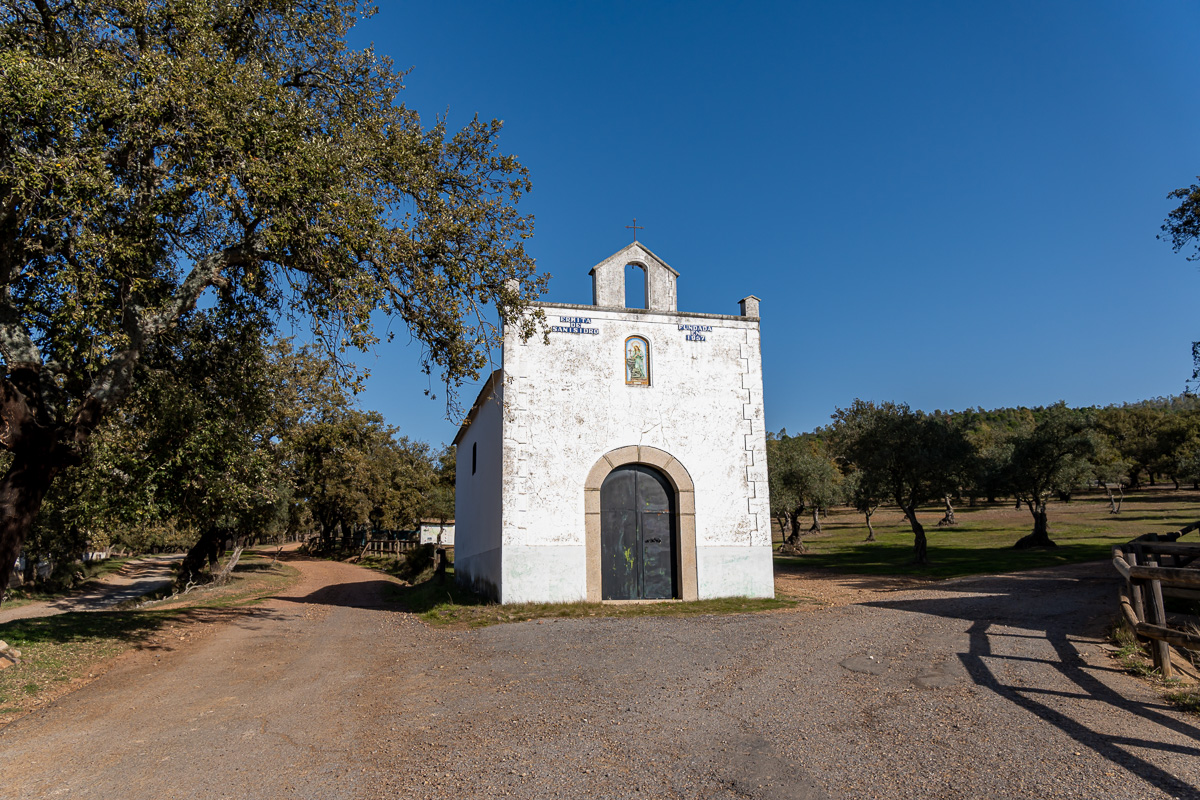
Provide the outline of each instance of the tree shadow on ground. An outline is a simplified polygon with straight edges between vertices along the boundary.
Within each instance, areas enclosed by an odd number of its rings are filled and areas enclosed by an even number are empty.
[[[905,576],[928,579],[941,579],[1000,572],[1009,572],[1059,566],[1070,563],[1105,560],[1111,557],[1111,545],[1104,543],[1064,543],[1052,548],[1018,550],[1011,547],[970,547],[939,544],[931,544],[928,551],[929,565],[914,564],[912,545],[905,543],[864,542],[832,552],[807,554],[799,556],[775,556],[775,569],[781,572],[819,569],[848,574]]]
[[[421,614],[443,605],[470,606],[480,606],[492,604],[491,600],[459,585],[451,576],[435,576],[426,581],[408,586],[395,585],[392,591],[396,602],[405,610],[412,613]]]
[[[1142,522],[1151,523],[1161,526],[1166,522],[1173,520],[1189,523],[1194,520],[1195,513],[1191,512],[1182,513],[1166,510],[1159,514],[1150,513],[1148,509],[1137,509],[1142,514],[1136,515],[1127,514],[1123,511],[1110,517],[1113,522],[1122,524]],[[1141,534],[1131,530],[1128,536],[1132,538]],[[1166,531],[1159,530],[1158,533],[1165,533]]]
[[[968,651],[958,655],[974,684],[986,688],[1062,731],[1080,745],[1125,768],[1175,798],[1197,798],[1200,791],[1134,751],[1147,749],[1177,756],[1200,758],[1200,725],[1168,713],[1166,704],[1126,698],[1098,676],[1119,671],[1090,665],[1079,656],[1071,637],[1095,638],[1099,634],[1095,598],[1071,605],[1055,604],[1055,597],[1061,597],[1063,577],[1022,575],[959,581],[937,588],[975,593],[977,597],[903,599],[867,602],[862,605],[970,621]],[[995,645],[1007,637],[1028,635],[994,630],[999,626],[1013,626],[1047,640],[1056,657],[1037,660],[1069,680],[1079,691],[1065,691],[1005,682],[1002,665],[994,669],[988,664],[1030,659],[1026,656],[1007,656],[997,651]],[[1089,725],[1045,701],[1056,696],[1096,701],[1140,719],[1139,734],[1117,735],[1092,729]],[[1074,579],[1114,584],[1116,580],[1093,575],[1074,575]],[[1167,731],[1193,742],[1190,746],[1168,741]]]
[[[157,650],[163,648],[151,640],[165,625],[196,622],[214,622],[259,616],[268,613],[261,609],[215,608],[151,611],[105,611],[71,612],[49,616],[15,620],[0,625],[0,639],[18,648],[42,643],[55,644],[86,643],[100,640],[116,640],[131,643],[139,649]]]
[[[280,595],[278,599],[290,602],[370,609],[406,611],[419,614],[444,604],[467,605],[486,605],[488,600],[460,586],[450,577],[435,576],[411,586],[385,579],[367,580],[328,585],[305,596]]]

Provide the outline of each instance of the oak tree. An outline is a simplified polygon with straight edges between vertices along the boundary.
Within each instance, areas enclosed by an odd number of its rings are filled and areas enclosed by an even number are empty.
[[[496,146],[501,122],[476,119],[454,134],[441,121],[427,126],[399,100],[403,75],[371,50],[353,51],[344,40],[352,25],[371,10],[351,0],[5,0],[0,6],[0,357],[0,446],[12,454],[10,466],[0,481],[0,600],[17,554],[56,476],[81,459],[94,430],[130,393],[142,355],[203,299],[303,323],[331,354],[375,343],[371,315],[381,312],[399,317],[422,348],[423,370],[439,377],[451,397],[462,381],[479,377],[503,321],[531,334],[536,322],[522,311],[545,287],[521,244],[533,224],[515,206],[530,184],[524,167]]]

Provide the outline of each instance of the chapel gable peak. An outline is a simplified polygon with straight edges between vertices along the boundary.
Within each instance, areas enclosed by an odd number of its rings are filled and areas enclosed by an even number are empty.
[[[640,242],[634,241],[595,266],[589,271],[593,278],[593,304],[601,307],[626,308],[625,283],[625,267],[630,264],[639,267],[644,271],[646,286],[646,309],[658,311],[677,311],[677,291],[676,280],[679,273]]]

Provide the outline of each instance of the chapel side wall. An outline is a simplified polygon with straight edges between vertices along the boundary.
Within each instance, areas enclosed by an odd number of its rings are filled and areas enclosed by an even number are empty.
[[[559,600],[586,597],[584,485],[591,467],[607,452],[629,445],[646,445],[669,452],[687,469],[695,487],[698,592],[700,596],[773,596],[758,320],[545,305],[543,309],[551,326],[597,331],[593,333],[551,332],[549,346],[534,338],[528,342],[505,341],[505,370],[520,398],[508,409],[512,455],[506,462],[510,493],[506,495],[504,543],[506,555],[504,597],[531,597],[551,587]],[[651,344],[651,387],[624,385],[624,342],[631,335],[644,335]],[[689,341],[681,325],[705,325],[704,341]],[[547,572],[555,574],[556,587],[533,586]],[[515,567],[527,560],[528,570]]]
[[[493,397],[481,403],[476,416],[457,446],[456,459],[456,489],[454,534],[456,579],[460,583],[490,597],[500,598],[502,590],[502,439],[503,384],[497,382]],[[472,475],[472,447],[476,453],[475,471]]]

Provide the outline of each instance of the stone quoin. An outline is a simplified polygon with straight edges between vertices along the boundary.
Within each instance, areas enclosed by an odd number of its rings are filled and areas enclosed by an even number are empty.
[[[763,405],[758,297],[740,300],[740,315],[681,313],[677,310],[677,272],[637,241],[593,268],[593,306],[541,303],[549,332],[549,345],[537,336],[523,342],[512,328],[504,331],[501,368],[490,375],[457,435],[456,532],[455,570],[459,581],[504,603],[774,596]],[[625,308],[626,265],[638,266],[645,274],[646,309]]]

